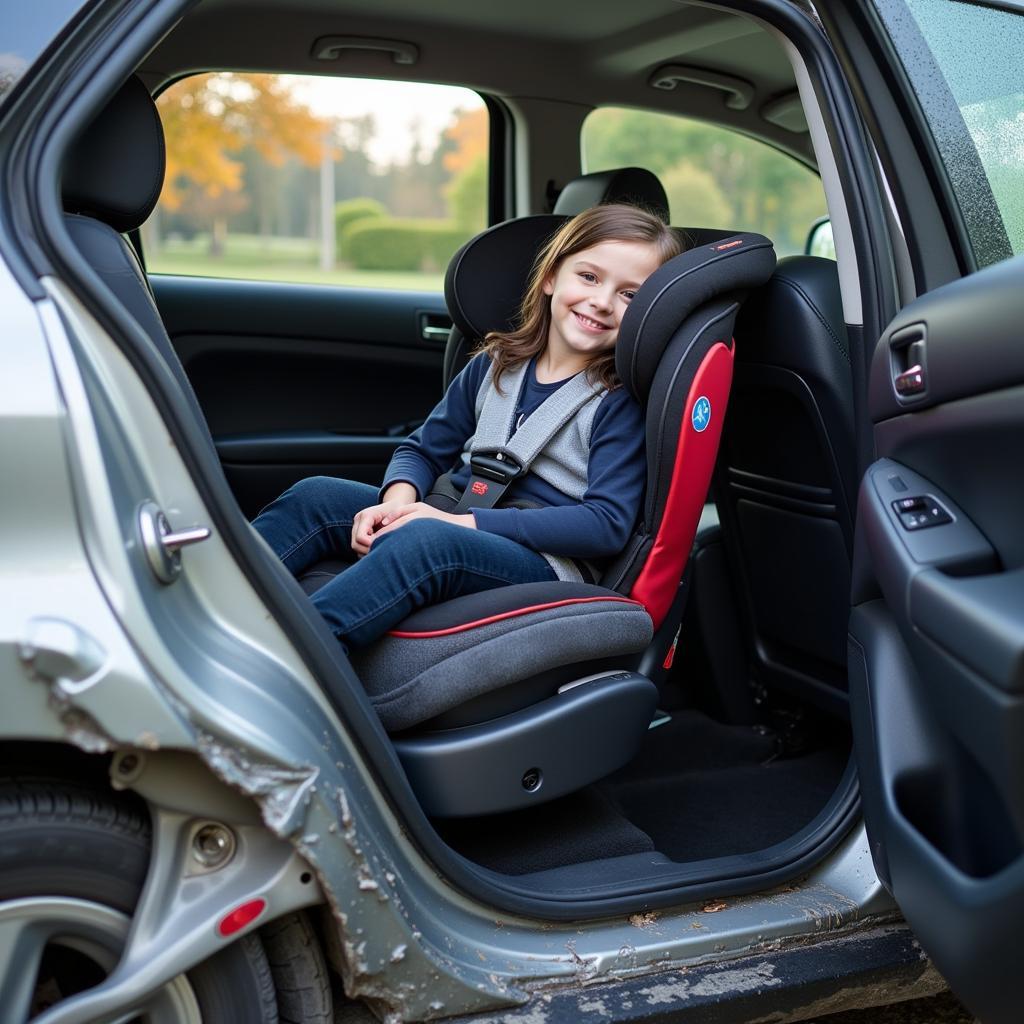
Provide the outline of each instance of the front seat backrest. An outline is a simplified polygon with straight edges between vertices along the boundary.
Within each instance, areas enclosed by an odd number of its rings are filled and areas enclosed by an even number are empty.
[[[754,673],[761,681],[781,686],[833,711],[842,711],[846,671],[846,639],[857,479],[851,368],[836,262],[806,255],[784,258],[770,281],[751,295],[736,324],[737,354],[733,407],[723,436],[715,486],[724,539],[745,614]]]
[[[137,256],[124,234],[140,227],[153,211],[162,189],[166,165],[163,129],[154,102],[142,82],[136,77],[128,79],[73,145],[64,165],[61,184],[66,228],[74,243],[100,279],[143,329],[179,383],[198,423],[207,424],[190,383],[164,327],[144,271]]]

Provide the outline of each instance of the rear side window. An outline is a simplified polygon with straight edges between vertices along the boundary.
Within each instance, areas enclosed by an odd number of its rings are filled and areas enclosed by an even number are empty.
[[[889,2],[878,6],[927,120],[963,216],[978,266],[984,266],[1024,251],[1024,11],[994,8],[951,0],[908,0],[906,5]]]
[[[583,163],[587,172],[630,166],[641,166],[657,174],[669,195],[671,223],[678,227],[720,228],[759,232],[772,239],[780,255],[803,252],[812,226],[826,213],[825,197],[818,176],[790,157],[762,143],[722,128],[678,116],[609,107],[593,111],[584,122],[582,134]]]
[[[149,272],[373,287],[440,290],[448,259],[464,241],[486,226],[488,167],[488,115],[481,97],[467,89],[411,83],[302,76],[220,73],[191,76],[169,87],[156,101],[167,139],[167,175],[158,206],[142,232]]]

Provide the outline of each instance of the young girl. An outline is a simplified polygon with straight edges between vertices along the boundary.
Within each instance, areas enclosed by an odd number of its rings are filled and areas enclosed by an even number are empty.
[[[520,312],[521,328],[509,334],[491,333],[423,425],[395,451],[379,493],[367,484],[319,476],[298,483],[260,513],[253,525],[295,575],[321,559],[353,552],[356,562],[314,594],[312,600],[345,648],[369,644],[419,607],[508,584],[586,578],[579,562],[595,567],[622,551],[636,518],[645,478],[644,430],[641,410],[616,379],[614,348],[623,314],[645,278],[680,250],[673,231],[657,218],[631,205],[603,205],[584,212],[563,225],[539,255]],[[477,508],[458,515],[425,502],[438,478],[451,470],[450,483],[460,494],[470,482],[469,456],[481,408],[512,396],[511,433],[515,434],[543,402],[580,373],[592,387],[575,419],[551,439],[526,474],[515,480],[503,497],[504,508]]]

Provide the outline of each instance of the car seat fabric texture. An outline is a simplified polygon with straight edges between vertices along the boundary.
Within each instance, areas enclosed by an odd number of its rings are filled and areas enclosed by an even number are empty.
[[[411,615],[399,628],[367,648],[352,653],[352,660],[387,731],[394,732],[412,727],[483,694],[553,668],[606,657],[611,658],[644,649],[652,638],[651,619],[640,604],[586,583],[523,584],[456,599]]]

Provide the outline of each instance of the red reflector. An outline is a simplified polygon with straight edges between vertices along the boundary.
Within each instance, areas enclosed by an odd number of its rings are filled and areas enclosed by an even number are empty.
[[[221,936],[228,937],[238,932],[260,916],[266,907],[266,901],[262,899],[254,899],[239,906],[224,917],[218,925],[218,931]]]

